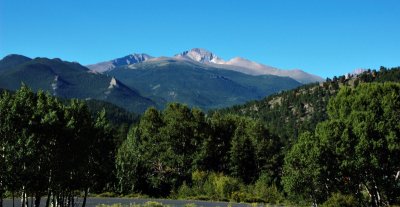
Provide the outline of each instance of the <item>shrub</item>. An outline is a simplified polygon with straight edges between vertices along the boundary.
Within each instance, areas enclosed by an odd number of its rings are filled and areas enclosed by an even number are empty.
[[[325,207],[347,207],[358,206],[358,202],[357,201],[353,196],[349,195],[344,195],[339,193],[335,193],[325,202],[320,206]]]
[[[283,195],[276,186],[275,184],[270,184],[272,185],[268,184],[271,183],[271,179],[266,175],[264,174],[257,180],[254,186],[254,191],[255,197],[263,201],[264,202],[274,204],[280,203],[284,201],[284,197]]]
[[[222,200],[228,200],[233,192],[238,191],[240,190],[241,184],[237,179],[223,175],[224,174],[216,174],[213,176],[211,176],[211,179],[213,179],[213,182],[216,193],[217,194],[219,199]]]
[[[193,196],[193,194],[192,190],[186,183],[185,181],[179,188],[178,191],[178,198],[188,198],[192,196]]]
[[[231,200],[237,202],[239,202],[244,201],[246,196],[247,196],[244,192],[236,191],[234,192],[232,192],[231,196]]]
[[[194,184],[201,186],[205,181],[207,177],[208,176],[206,172],[197,170],[196,169],[193,173],[192,171],[192,180]]]

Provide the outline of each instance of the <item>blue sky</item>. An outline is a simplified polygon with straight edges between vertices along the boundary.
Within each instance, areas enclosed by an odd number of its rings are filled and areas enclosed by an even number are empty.
[[[70,61],[78,61],[83,65],[116,58],[132,53],[147,53],[154,56],[171,56],[185,50],[196,47],[206,48],[224,59],[228,59],[239,56],[283,69],[300,69],[325,77],[344,74],[358,68],[377,68],[382,65],[390,67],[400,66],[400,1],[396,0],[244,0],[205,0],[199,1],[177,0],[111,0],[34,0],[0,0],[0,56],[15,53],[33,57],[57,57]]]

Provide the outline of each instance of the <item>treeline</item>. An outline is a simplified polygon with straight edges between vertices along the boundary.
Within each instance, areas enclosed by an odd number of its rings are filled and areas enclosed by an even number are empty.
[[[85,206],[86,198],[89,189],[94,192],[110,188],[114,181],[113,171],[114,167],[115,146],[113,142],[113,131],[106,119],[104,110],[98,113],[96,117],[92,116],[85,103],[77,100],[71,100],[68,104],[64,104],[54,97],[41,91],[36,94],[31,91],[28,87],[23,85],[21,89],[12,94],[5,92],[0,95],[0,206],[6,190],[14,198],[17,194],[21,195],[22,206],[40,206],[41,197],[46,197],[46,206],[75,206],[75,196],[84,196],[82,207]]]
[[[131,129],[126,140],[118,150],[116,161],[119,191],[124,194],[135,193],[141,193],[153,196],[176,196],[209,199],[229,200],[233,199],[240,200],[241,193],[245,193],[247,185],[253,184],[261,179],[263,184],[260,188],[265,191],[274,186],[279,186],[281,169],[283,159],[279,139],[268,132],[261,122],[250,119],[232,115],[223,115],[216,113],[209,117],[197,109],[191,109],[184,105],[175,103],[167,106],[164,111],[159,111],[153,108],[148,109],[141,118],[138,126]],[[247,198],[262,200],[255,196]]]

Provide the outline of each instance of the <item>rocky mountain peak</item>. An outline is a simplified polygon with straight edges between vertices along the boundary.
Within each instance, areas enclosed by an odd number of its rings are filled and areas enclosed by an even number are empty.
[[[147,60],[152,58],[151,56],[143,53],[139,54],[134,53],[121,58],[116,59],[112,61],[114,66],[117,66],[128,65],[143,62]]]
[[[208,63],[223,64],[225,61],[213,53],[205,49],[199,48],[193,48],[193,49],[186,51],[183,52],[175,56],[175,57],[179,57],[191,59],[191,60],[202,63]]]

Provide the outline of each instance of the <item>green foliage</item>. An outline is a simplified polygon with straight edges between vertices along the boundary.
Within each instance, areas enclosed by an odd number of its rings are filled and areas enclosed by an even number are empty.
[[[116,163],[118,183],[119,189],[118,187],[119,192],[126,194],[134,191],[141,185],[140,181],[140,177],[144,175],[141,165],[141,160],[138,159],[140,155],[138,150],[137,143],[135,139],[135,134],[136,128],[132,128],[128,134],[127,138],[122,144],[119,148],[116,157]]]
[[[205,196],[209,199],[218,200],[230,200],[233,193],[238,191],[242,188],[243,184],[238,180],[234,178],[218,173],[205,174],[205,176],[200,180],[195,180],[192,187],[190,187],[185,183],[181,185],[178,191],[178,198],[192,198],[196,199],[196,198]],[[203,172],[196,171],[192,175],[198,174]]]
[[[138,115],[135,114],[115,105],[108,102],[97,100],[88,100],[84,102],[86,102],[90,111],[92,112],[92,116],[96,116],[98,112],[104,109],[106,113],[106,117],[109,122],[114,125],[117,126],[124,124],[130,125],[137,122],[139,118],[138,119]],[[125,137],[127,133],[128,132],[125,132]]]
[[[118,150],[116,161],[120,192],[124,194],[138,192],[156,196],[164,196],[172,192],[177,192],[183,197],[204,195],[226,200],[230,198],[231,193],[238,190],[242,182],[246,184],[253,183],[262,172],[274,177],[281,159],[279,143],[259,122],[249,119],[236,116],[221,116],[217,113],[210,118],[197,109],[189,109],[186,105],[176,104],[170,104],[165,110],[161,112],[153,108],[148,109],[141,118],[137,127],[132,128],[127,138]],[[204,173],[206,170],[217,172],[209,175]],[[220,172],[227,176],[217,176]],[[271,184],[277,180],[271,180]]]
[[[170,104],[162,114],[153,108],[148,109],[141,119],[138,127],[129,134],[127,139],[119,150],[117,158],[117,167],[121,185],[128,185],[120,189],[124,192],[142,191],[148,194],[157,195],[167,195],[172,189],[176,189],[183,181],[191,175],[191,166],[200,137],[198,125],[196,121],[192,110],[180,104]],[[128,180],[132,182],[125,182]]]
[[[379,206],[399,202],[395,200],[400,194],[399,184],[396,176],[400,168],[399,162],[400,148],[400,128],[398,124],[400,120],[400,84],[390,83],[374,84],[361,84],[354,88],[345,87],[341,89],[337,96],[331,100],[328,106],[329,119],[319,124],[316,129],[314,134],[307,133],[300,137],[297,142],[286,156],[284,170],[285,174],[283,178],[285,189],[289,194],[304,195],[311,195],[314,203],[322,203],[330,194],[338,191],[345,194],[350,194],[359,200],[363,200],[361,192],[365,189],[370,196],[370,205]]]
[[[279,136],[282,142],[287,145],[296,140],[299,134],[306,131],[315,129],[316,124],[326,119],[326,106],[330,98],[336,94],[336,90],[328,88],[318,84],[309,84],[295,89],[286,91],[273,95],[267,97],[259,101],[252,101],[242,105],[234,106],[230,108],[221,110],[222,113],[232,113],[244,116],[252,117],[256,119],[260,119],[266,126],[271,133]]]
[[[246,185],[238,179],[219,173],[213,173],[215,172],[208,173],[201,171],[193,171],[192,176],[193,184],[190,186],[185,183],[179,188],[177,197],[183,199],[215,200],[241,202],[260,202],[276,204],[283,202],[284,198],[283,194],[280,191],[274,184],[270,185],[270,179],[263,176],[253,185]]]
[[[179,188],[177,194],[178,198],[184,199],[186,198],[190,198],[195,196],[195,192],[194,191],[198,189],[193,189],[189,187],[186,183],[187,182],[183,182],[183,183]]]
[[[239,122],[231,142],[230,159],[230,168],[231,174],[235,177],[241,178],[244,182],[248,184],[254,181],[256,174],[256,162],[255,151],[254,146],[251,139],[245,132],[244,123]]]
[[[350,207],[359,206],[359,204],[357,201],[353,196],[349,195],[343,195],[339,193],[334,193],[328,200],[321,205],[321,207]]]
[[[22,192],[24,201],[28,195],[38,198],[51,193],[55,196],[71,197],[78,191],[86,191],[89,187],[95,192],[110,189],[113,181],[114,157],[113,133],[105,118],[105,112],[100,112],[96,120],[93,119],[86,105],[82,102],[73,99],[68,105],[62,104],[59,100],[41,91],[36,94],[24,85],[12,95],[6,92],[0,95],[0,171],[0,194],[6,190],[13,193]]]
[[[215,174],[211,174],[209,178],[209,179],[212,184],[216,194],[220,200],[228,200],[233,192],[238,191],[239,191],[242,184],[236,179],[227,176]]]
[[[253,193],[254,193],[254,197],[266,203],[274,204],[278,204],[283,202],[284,201],[284,197],[283,193],[279,190],[275,184],[271,182],[271,178],[268,175],[264,174],[259,177],[259,178],[255,183]]]
[[[344,86],[355,87],[360,83],[379,82],[393,81],[394,82],[400,82],[400,67],[393,68],[389,69],[382,67],[379,71],[369,70],[358,75],[352,75],[336,77],[332,80],[328,78],[324,83],[315,83],[309,84],[290,90],[285,91],[269,96],[257,101],[251,101],[242,105],[238,105],[225,109],[219,110],[220,113],[230,113],[260,119],[266,125],[268,130],[273,134],[278,135],[283,143],[289,146],[295,142],[300,134],[309,131],[313,131],[318,123],[324,121],[328,118],[327,107],[329,100],[337,94],[340,88]]]
[[[321,161],[321,150],[318,138],[316,138],[312,133],[304,133],[299,138],[297,142],[292,147],[290,151],[286,154],[283,172],[284,174],[282,179],[285,191],[288,192],[289,196],[294,196],[296,195],[301,196],[302,200],[310,201],[315,203],[324,199],[319,197],[325,185],[325,180],[322,175],[324,171]]]

